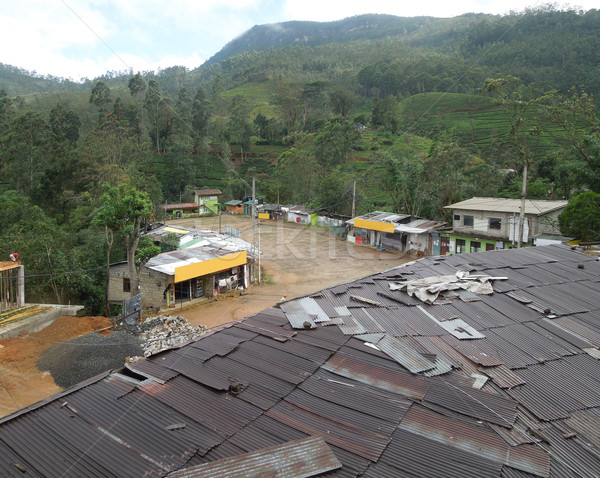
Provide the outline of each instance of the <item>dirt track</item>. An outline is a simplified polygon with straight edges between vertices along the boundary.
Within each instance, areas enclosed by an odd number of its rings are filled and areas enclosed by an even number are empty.
[[[228,298],[173,312],[183,316],[194,325],[203,325],[210,328],[245,317],[279,302],[283,295],[287,294],[288,299],[308,294],[326,287],[388,269],[411,260],[409,256],[393,252],[379,251],[369,247],[360,246],[338,239],[324,228],[302,226],[286,222],[263,221],[255,226],[255,236],[257,244],[260,229],[261,265],[268,275],[267,285],[250,287],[247,295],[235,298]],[[221,217],[221,228],[224,233],[226,224],[240,229],[242,238],[251,242],[251,221],[248,217],[225,215]],[[219,221],[217,217],[173,221],[173,225],[219,230]]]

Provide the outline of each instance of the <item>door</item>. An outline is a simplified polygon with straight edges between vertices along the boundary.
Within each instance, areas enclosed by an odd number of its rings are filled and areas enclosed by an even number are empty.
[[[448,237],[441,237],[441,241],[440,252],[441,255],[447,255],[449,251],[450,242],[450,238]]]
[[[430,255],[432,255],[436,256],[442,254],[441,252],[440,239],[440,235],[436,233],[432,233],[430,237],[431,239],[431,243]]]

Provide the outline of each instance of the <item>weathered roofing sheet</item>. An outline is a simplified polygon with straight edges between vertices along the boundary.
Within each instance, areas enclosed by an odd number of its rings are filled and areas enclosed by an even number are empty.
[[[380,274],[286,302],[179,347],[127,365],[122,371],[97,377],[0,421],[0,473],[4,476],[158,476],[217,476],[256,472],[292,474],[292,460],[310,474],[341,477],[463,477],[600,476],[600,359],[600,262],[561,245],[423,259]],[[460,269],[509,279],[495,282],[492,295],[449,295],[429,306],[401,291],[389,289],[389,282],[452,274]]]
[[[168,476],[176,478],[201,477],[205,478],[226,476],[250,478],[274,475],[283,478],[309,477],[340,468],[342,465],[321,437],[309,437],[279,445],[274,445],[268,448],[234,457],[225,458],[172,473]]]

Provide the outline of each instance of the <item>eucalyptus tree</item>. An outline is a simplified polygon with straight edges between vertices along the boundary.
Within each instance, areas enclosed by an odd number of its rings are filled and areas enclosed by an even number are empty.
[[[192,103],[191,112],[191,125],[193,129],[193,133],[195,148],[198,152],[203,143],[203,139],[208,135],[208,127],[210,116],[210,106],[205,93],[204,89],[200,86],[197,91]]]
[[[89,102],[90,104],[94,104],[98,109],[101,116],[105,115],[108,110],[108,106],[112,101],[110,88],[102,81],[98,81],[94,86],[91,92]]]
[[[159,85],[155,80],[151,79],[149,82],[144,99],[144,108],[146,109],[151,126],[150,135],[155,144],[157,153],[161,151],[160,138],[161,137],[160,130],[160,124],[161,114],[163,107],[163,100]]]

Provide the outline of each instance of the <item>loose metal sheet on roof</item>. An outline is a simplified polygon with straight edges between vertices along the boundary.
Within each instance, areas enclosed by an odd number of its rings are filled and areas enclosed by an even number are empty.
[[[249,478],[253,477],[276,476],[283,478],[310,477],[340,468],[341,464],[335,455],[325,442],[322,437],[315,436],[302,439],[233,457],[226,458],[172,473],[168,476],[175,478],[187,478],[200,477],[204,478],[217,477],[239,477]]]

